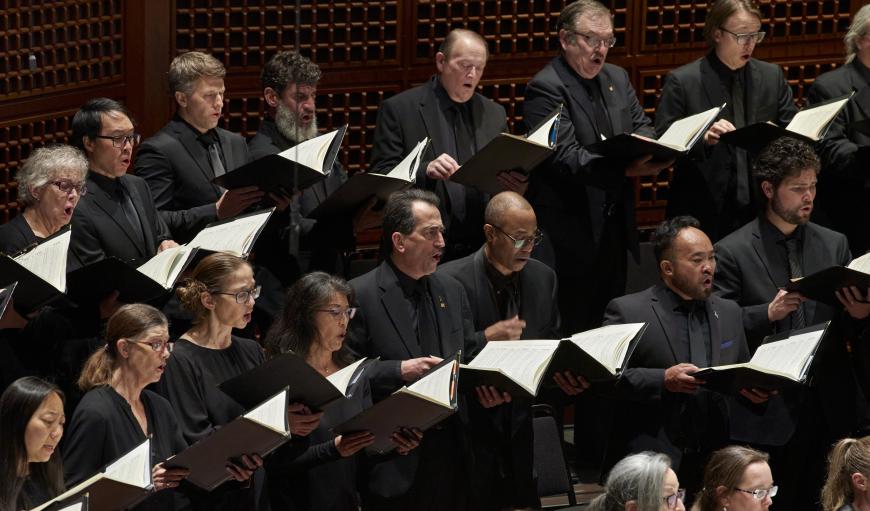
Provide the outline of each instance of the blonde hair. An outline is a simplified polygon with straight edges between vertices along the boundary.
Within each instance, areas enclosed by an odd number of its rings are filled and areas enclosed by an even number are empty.
[[[821,492],[821,503],[824,510],[835,510],[848,503],[854,499],[854,491],[852,487],[851,474],[858,473],[870,478],[870,437],[864,437],[859,439],[851,438],[845,438],[836,443],[832,448],[828,457],[828,472],[826,481]]]
[[[151,328],[169,325],[166,318],[158,309],[149,305],[140,303],[122,305],[107,321],[105,337],[106,344],[91,355],[86,362],[77,383],[80,389],[85,392],[99,386],[108,384],[117,363],[118,357],[117,341],[123,338],[135,339]]]
[[[724,486],[730,494],[740,483],[747,468],[754,463],[767,463],[769,457],[766,453],[747,447],[734,445],[723,448],[714,452],[711,456],[705,468],[703,478],[703,486],[696,499],[696,506],[692,508],[701,511],[717,511],[721,509],[717,487]]]
[[[225,78],[226,70],[223,64],[213,56],[202,52],[194,51],[189,51],[174,58],[170,65],[168,74],[170,93],[181,92],[185,94],[191,94],[195,83],[200,78],[206,77]]]

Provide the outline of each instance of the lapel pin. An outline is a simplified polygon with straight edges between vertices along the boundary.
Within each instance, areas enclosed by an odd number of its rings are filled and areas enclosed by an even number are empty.
[[[715,309],[713,312],[714,312],[714,317],[715,315],[716,319],[719,319],[718,313]]]
[[[612,84],[609,85],[609,90],[610,92],[614,92],[614,88]]]
[[[445,309],[448,307],[444,301],[443,297],[439,296],[438,295],[438,300],[440,308]]]

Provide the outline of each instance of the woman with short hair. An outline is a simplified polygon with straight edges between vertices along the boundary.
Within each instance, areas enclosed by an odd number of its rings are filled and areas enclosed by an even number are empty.
[[[684,490],[679,488],[679,482],[676,474],[670,466],[671,462],[668,456],[660,453],[643,452],[630,455],[622,459],[611,469],[604,486],[604,493],[595,498],[589,505],[589,511],[649,511],[686,510],[683,504]]]

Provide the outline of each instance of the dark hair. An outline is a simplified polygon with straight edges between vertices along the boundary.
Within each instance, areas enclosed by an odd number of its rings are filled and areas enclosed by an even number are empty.
[[[106,344],[91,355],[85,363],[78,381],[79,388],[85,392],[99,386],[108,384],[117,361],[117,341],[122,338],[135,339],[151,328],[168,325],[168,321],[162,312],[150,305],[138,303],[123,305],[109,318],[106,325],[105,340]]]
[[[344,279],[322,272],[313,272],[304,276],[292,285],[288,291],[283,312],[270,328],[265,343],[267,356],[274,357],[287,352],[292,352],[304,358],[308,355],[311,346],[318,334],[315,319],[316,312],[327,305],[333,294],[338,293],[346,296],[349,303],[353,303],[353,289]],[[340,368],[354,361],[345,346],[333,354],[333,360]]]
[[[700,222],[695,218],[691,216],[678,216],[662,222],[657,226],[652,238],[655,257],[657,262],[661,262],[668,254],[674,240],[679,234],[681,230],[692,227],[696,228],[700,228]]]
[[[288,85],[293,84],[315,86],[321,77],[321,71],[318,66],[309,59],[297,52],[283,51],[274,55],[265,65],[261,73],[261,84],[264,89],[268,87],[273,89],[280,95]]]
[[[202,303],[201,296],[203,292],[218,292],[227,278],[238,269],[250,265],[246,260],[229,253],[217,252],[206,257],[196,265],[190,276],[175,291],[184,308],[195,315],[194,324],[200,323],[210,312]]]
[[[870,436],[858,439],[852,438],[845,438],[837,442],[830,451],[828,458],[828,472],[826,481],[822,489],[821,496],[822,508],[826,511],[835,511],[843,506],[852,502],[856,496],[852,483],[851,474],[858,473],[870,478]]]
[[[16,380],[5,390],[0,398],[0,465],[0,511],[15,511],[41,504],[37,502],[21,502],[27,498],[20,493],[24,482],[21,471],[28,459],[25,441],[26,428],[33,415],[48,396],[54,392],[64,402],[64,395],[58,387],[40,378],[30,376]],[[63,492],[64,488],[62,463],[59,449],[55,449],[48,461],[44,463],[30,463],[28,467],[29,478],[39,487],[45,489],[48,494],[53,497]]]
[[[712,454],[705,468],[703,478],[703,487],[696,497],[699,511],[716,511],[720,509],[717,487],[722,486],[726,488],[727,493],[731,493],[739,485],[748,466],[755,463],[767,462],[769,458],[768,454],[748,447],[733,445],[716,451]]]
[[[483,36],[474,31],[462,28],[455,28],[448,33],[445,39],[441,44],[439,48],[439,52],[443,53],[446,59],[449,60],[451,55],[452,50],[455,45],[461,38],[466,37],[471,39],[477,42],[483,46],[485,50],[486,57],[489,58],[489,51],[487,43]]]
[[[387,256],[393,252],[392,235],[397,232],[404,235],[410,234],[416,226],[416,221],[413,211],[413,204],[418,201],[427,203],[437,208],[439,204],[439,198],[433,193],[426,190],[413,188],[407,190],[391,193],[384,208],[383,228],[383,240],[382,253]]]
[[[715,31],[720,29],[727,21],[730,17],[742,9],[762,20],[762,14],[757,5],[753,0],[717,0],[708,9],[704,26],[704,36],[707,43],[711,48],[715,45],[714,36]]]
[[[791,137],[780,137],[769,144],[758,154],[753,163],[753,173],[758,191],[762,190],[760,185],[765,181],[769,182],[776,189],[788,177],[798,176],[805,170],[812,169],[817,175],[820,170],[821,164],[817,154],[809,144]]]
[[[126,107],[119,102],[113,99],[102,97],[90,100],[83,105],[76,113],[73,118],[71,124],[72,133],[70,139],[70,143],[75,146],[84,151],[85,150],[83,140],[85,136],[93,140],[100,132],[102,128],[102,116],[104,113],[117,112],[124,114],[133,122],[133,117]]]
[[[577,0],[564,7],[560,14],[557,23],[556,31],[564,29],[573,32],[577,19],[586,13],[599,16],[604,16],[611,20],[611,12],[609,8],[597,0]]]

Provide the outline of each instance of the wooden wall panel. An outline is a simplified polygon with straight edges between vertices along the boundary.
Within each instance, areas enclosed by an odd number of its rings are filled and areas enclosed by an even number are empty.
[[[318,122],[325,130],[348,122],[350,127],[341,158],[349,171],[366,170],[378,106],[383,99],[425,81],[434,71],[434,55],[448,30],[463,26],[484,34],[491,54],[480,91],[506,107],[510,130],[520,130],[525,83],[557,53],[556,21],[567,0],[298,0],[259,0],[45,0],[38,3],[19,0],[0,0],[0,223],[16,212],[14,171],[33,147],[66,138],[70,113],[88,98],[104,95],[127,102],[142,133],[148,137],[163,125],[173,112],[164,77],[172,56],[193,49],[211,52],[228,66],[228,99],[223,125],[250,137],[256,130],[265,110],[259,85],[260,68],[275,52],[297,47],[321,66],[324,72],[318,95]],[[618,42],[607,60],[628,70],[644,109],[653,116],[664,75],[671,69],[702,56],[706,50],[702,33],[709,2],[696,0],[610,0]],[[851,14],[869,0],[761,0],[767,38],[756,50],[756,57],[782,65],[799,105],[812,79],[842,62],[842,38]],[[662,217],[669,176],[667,171],[657,178],[636,181],[639,224],[649,226]]]

